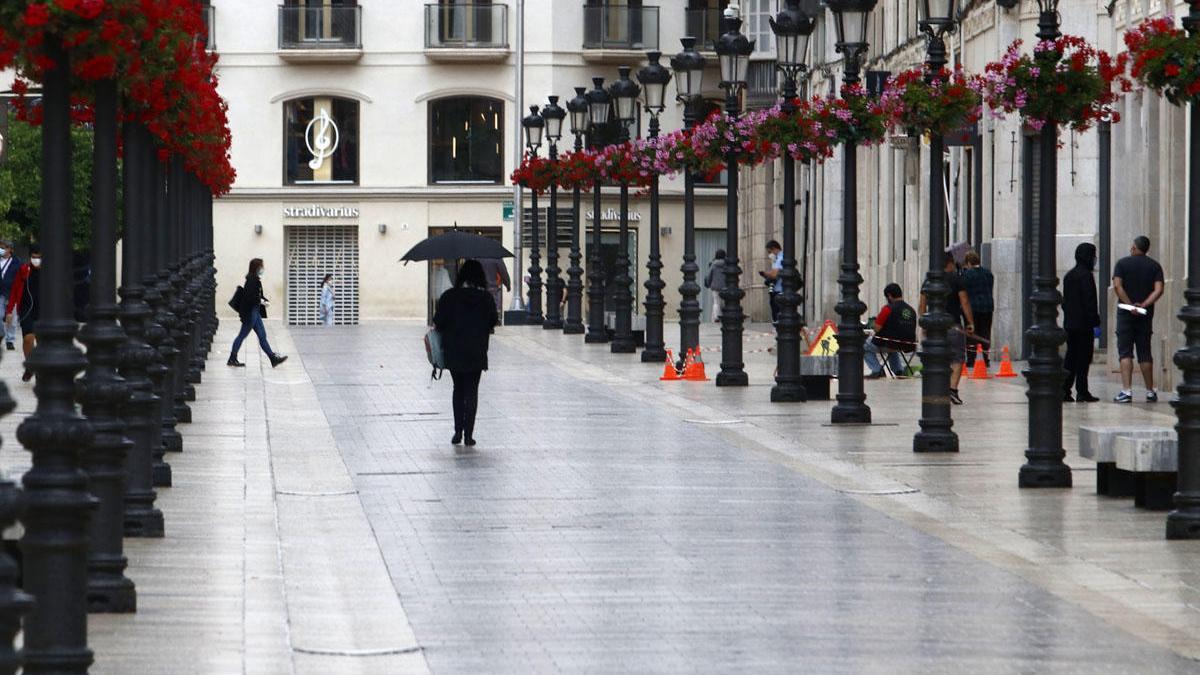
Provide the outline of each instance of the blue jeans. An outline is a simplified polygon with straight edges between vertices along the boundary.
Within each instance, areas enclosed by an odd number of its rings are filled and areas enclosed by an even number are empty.
[[[252,329],[256,333],[261,349],[272,359],[276,356],[268,343],[264,324],[262,320],[260,311],[256,308],[252,312],[249,318],[242,322],[240,331],[234,341],[230,358],[235,361],[240,350],[243,342]]]
[[[872,374],[879,374],[881,370],[881,363],[879,359],[881,352],[879,347],[872,338],[864,342],[864,361],[870,370]],[[904,371],[904,366],[901,358],[898,352],[888,350],[886,356],[891,372],[896,375],[901,375]]]

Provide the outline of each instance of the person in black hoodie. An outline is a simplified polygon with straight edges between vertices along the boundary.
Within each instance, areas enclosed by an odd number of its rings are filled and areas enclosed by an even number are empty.
[[[1082,243],[1077,246],[1075,253],[1076,266],[1065,275],[1063,282],[1063,300],[1064,328],[1067,332],[1066,351],[1064,366],[1068,373],[1063,385],[1065,401],[1094,402],[1100,400],[1091,394],[1088,387],[1088,376],[1091,362],[1093,357],[1095,330],[1100,324],[1097,289],[1093,273],[1097,255],[1096,247],[1090,243]],[[1072,382],[1075,387],[1075,398],[1071,394]]]
[[[287,355],[277,355],[271,348],[268,342],[264,325],[262,321],[268,301],[264,296],[261,280],[264,272],[264,265],[262,259],[256,258],[250,261],[248,272],[244,282],[240,305],[238,309],[241,320],[241,328],[233,344],[227,365],[234,367],[241,367],[245,365],[237,360],[237,356],[244,340],[252,330],[256,333],[261,349],[268,355],[272,368],[276,367],[288,359]]]
[[[455,444],[463,442],[468,446],[476,445],[473,433],[478,402],[478,390],[482,372],[488,369],[488,351],[489,337],[497,323],[494,300],[488,290],[482,265],[477,260],[467,260],[459,270],[454,287],[446,291],[439,299],[433,321],[435,327],[440,334],[446,368],[450,371],[454,385],[452,399],[455,429],[451,442]]]

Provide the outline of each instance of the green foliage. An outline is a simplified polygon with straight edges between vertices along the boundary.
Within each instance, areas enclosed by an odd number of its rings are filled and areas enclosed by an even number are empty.
[[[41,208],[41,129],[10,116],[4,163],[0,164],[0,237],[9,238],[18,243],[31,243],[38,240]],[[72,200],[70,215],[74,249],[81,250],[88,248],[91,230],[92,150],[92,132],[90,128],[72,127]]]

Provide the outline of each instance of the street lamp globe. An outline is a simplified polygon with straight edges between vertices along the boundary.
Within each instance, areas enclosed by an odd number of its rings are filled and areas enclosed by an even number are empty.
[[[839,51],[845,52],[849,48],[855,51],[863,49],[866,43],[868,21],[870,14],[877,4],[877,0],[827,0],[826,4],[833,14]]]
[[[523,118],[522,123],[526,138],[526,146],[531,154],[536,154],[537,150],[541,146],[545,123],[539,114],[537,104],[530,106],[530,114]]]
[[[556,144],[561,139],[563,122],[568,112],[558,105],[559,96],[555,95],[548,96],[549,103],[541,110],[541,116],[545,124],[545,134],[551,144]]]
[[[780,69],[792,76],[805,69],[809,41],[816,24],[816,18],[808,15],[800,8],[800,0],[786,0],[786,6],[773,18],[768,20],[776,37],[777,51],[777,59]],[[955,0],[948,0],[952,5]]]
[[[618,67],[619,79],[609,87],[609,92],[614,102],[618,118],[627,130],[636,120],[637,100],[641,92],[640,87],[630,79],[631,68],[627,66]]]
[[[922,29],[937,34],[951,32],[954,28],[956,17],[957,0],[920,0],[918,5],[919,21]]]
[[[1039,11],[1043,13],[1057,13],[1058,10],[1059,0],[1037,0]]]
[[[754,42],[741,33],[740,28],[743,22],[740,18],[728,13],[722,19],[724,31],[714,45],[714,50],[718,56],[723,86],[740,87],[745,85],[749,62],[749,58],[754,49]]]
[[[677,88],[677,99],[686,101],[695,99],[701,96],[703,84],[703,75],[706,63],[705,58],[695,49],[696,38],[688,36],[680,39],[684,49],[671,59],[671,66],[675,74],[675,81]]]
[[[667,86],[671,79],[672,75],[670,70],[660,64],[661,52],[657,51],[648,51],[647,56],[649,64],[638,71],[637,78],[643,89],[645,107],[654,115],[661,114],[665,109],[665,94]]]
[[[600,77],[593,77],[594,88],[586,95],[589,102],[589,110],[590,122],[594,130],[607,124],[611,106],[611,98],[603,86],[604,78]]]
[[[575,96],[567,102],[566,107],[570,117],[570,121],[571,133],[578,136],[586,133],[590,119],[590,115],[589,102],[586,93],[586,87],[575,87]]]

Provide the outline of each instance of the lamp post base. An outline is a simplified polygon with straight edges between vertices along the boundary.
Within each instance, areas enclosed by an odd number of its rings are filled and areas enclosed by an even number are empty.
[[[662,348],[645,348],[641,354],[641,361],[644,363],[662,363],[666,358],[666,351]]]
[[[564,334],[585,334],[585,328],[582,323],[574,324],[569,321],[563,325],[562,329]]]
[[[771,389],[770,402],[803,402],[807,401],[807,391],[801,383],[783,383],[777,384]]]
[[[1068,488],[1072,486],[1072,477],[1069,467],[1064,464],[1039,464],[1027,463],[1020,468],[1019,475],[1019,488]]]
[[[98,578],[90,576],[87,591],[88,613],[131,613],[136,612],[137,603],[136,598],[136,591],[133,582],[123,576],[118,570],[115,574]]]
[[[957,434],[947,429],[943,430],[924,430],[914,435],[913,444],[913,453],[959,453],[959,440]]]
[[[717,387],[732,386],[748,386],[748,375],[743,371],[722,371],[717,374],[715,381]]]
[[[127,511],[124,516],[124,536],[128,538],[161,538],[165,536],[165,526],[162,512],[155,507],[131,513]]]
[[[611,353],[636,353],[636,344],[631,337],[625,337],[619,336],[614,338],[610,346]]]
[[[1200,539],[1200,513],[1190,510],[1174,510],[1167,515],[1166,538],[1172,540]]]
[[[845,405],[840,403],[831,410],[831,424],[870,424],[872,420],[871,409],[862,404],[856,405]]]

